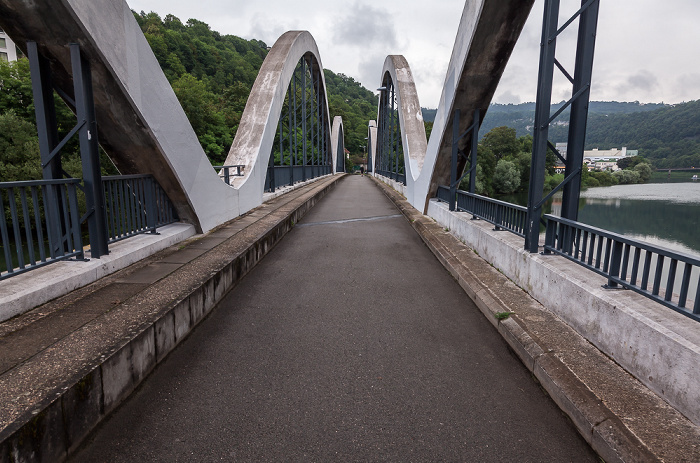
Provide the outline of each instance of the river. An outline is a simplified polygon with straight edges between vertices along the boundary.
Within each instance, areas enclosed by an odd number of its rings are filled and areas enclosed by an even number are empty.
[[[582,192],[579,210],[579,221],[600,228],[608,230],[677,251],[700,257],[700,182],[685,182],[683,183],[653,183],[590,188]],[[556,199],[552,209],[556,210]]]

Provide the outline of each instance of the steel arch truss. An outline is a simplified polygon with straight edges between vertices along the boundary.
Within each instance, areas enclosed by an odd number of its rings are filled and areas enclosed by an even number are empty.
[[[377,136],[378,140],[374,172],[406,185],[406,176],[402,138],[399,116],[399,104],[396,89],[391,74],[386,72],[382,83],[380,99]]]
[[[267,175],[265,182],[265,191],[274,192],[277,187],[295,183],[333,173],[331,147],[325,90],[321,76],[322,70],[319,62],[312,53],[306,53],[299,61],[295,69],[284,100],[278,124],[278,129],[269,159]]]

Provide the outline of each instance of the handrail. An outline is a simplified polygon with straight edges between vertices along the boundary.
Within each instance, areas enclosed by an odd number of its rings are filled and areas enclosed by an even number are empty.
[[[613,288],[620,287],[633,290],[690,318],[700,322],[700,260],[692,256],[670,250],[577,222],[547,214],[544,216],[547,222],[544,250],[545,254],[551,253],[563,256],[609,279],[607,287]],[[688,293],[695,289],[695,297],[692,311],[688,306],[689,302]],[[683,265],[682,276],[678,274],[678,263]],[[680,292],[674,292],[680,285]]]
[[[376,173],[377,174],[393,180],[404,185],[406,185],[406,177],[405,173],[400,173],[389,171],[378,169],[377,168]]]
[[[462,190],[456,190],[456,210],[471,213],[473,217],[481,219],[493,224],[496,230],[506,230],[523,237],[525,232],[527,208],[525,207],[490,198],[473,193],[466,192]],[[439,186],[437,192],[437,199],[449,203],[450,201],[450,188],[447,186]]]
[[[172,204],[160,185],[155,180],[151,174],[139,175],[109,176],[102,177],[105,195],[108,242],[112,243],[142,233],[156,233],[156,228],[176,221],[176,216]]]
[[[243,177],[244,175],[243,171],[246,165],[239,164],[237,165],[233,165],[211,166],[215,169],[219,169],[220,170],[216,173],[220,175],[222,170],[224,174],[224,182],[230,186],[230,177],[235,176],[239,177]],[[236,174],[231,174],[229,169],[234,169],[232,168],[236,168]]]
[[[60,179],[56,180],[21,181],[0,183],[0,227],[1,247],[0,258],[3,262],[0,266],[0,280],[55,262],[75,257],[79,259],[84,259],[82,239],[80,229],[80,218],[77,195],[78,179]]]

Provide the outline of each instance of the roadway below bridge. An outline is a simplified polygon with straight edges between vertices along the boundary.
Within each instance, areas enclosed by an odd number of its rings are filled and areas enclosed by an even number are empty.
[[[153,372],[121,406],[101,424],[71,461],[573,461],[598,461],[597,457],[564,414],[535,381],[497,331],[438,260],[389,198],[367,176],[347,176],[299,222],[219,303],[210,314]]]

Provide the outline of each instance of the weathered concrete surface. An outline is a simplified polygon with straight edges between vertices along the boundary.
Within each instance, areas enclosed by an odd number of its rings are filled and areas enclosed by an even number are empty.
[[[414,184],[422,169],[426,155],[427,141],[421,107],[410,67],[405,58],[399,55],[391,55],[386,58],[382,72],[382,85],[386,84],[386,75],[390,76],[395,88],[401,134],[401,139],[404,157],[406,185],[410,191],[414,188]]]
[[[453,115],[456,108],[461,108],[460,134],[472,124],[473,110],[479,108],[483,119],[517,40],[535,0],[466,0],[435,120],[426,152],[424,165],[412,188],[407,189],[409,203],[423,212],[427,212],[429,199],[435,196],[437,186],[449,184],[450,175]],[[469,135],[460,142],[460,147],[469,147],[471,141]]]
[[[289,31],[282,35],[271,48],[258,74],[245,107],[237,133],[226,160],[225,165],[244,165],[244,176],[234,178],[233,186],[240,191],[240,200],[241,210],[248,210],[261,204],[269,159],[277,132],[279,119],[286,94],[296,66],[303,56],[311,54],[314,58],[313,73],[319,73],[322,83],[322,92],[325,92],[326,85],[319,52],[315,41],[308,31]],[[331,129],[327,100],[325,106],[325,121],[329,145]]]
[[[700,328],[697,323],[632,291],[603,289],[606,279],[564,258],[531,254],[522,248],[522,239],[509,233],[492,231],[492,225],[478,221],[471,221],[467,213],[450,213],[446,205],[433,200],[430,205],[430,215],[477,251],[484,258],[545,306],[554,312],[579,333],[616,361],[648,387],[696,423],[700,424],[700,335]]]
[[[90,61],[100,143],[122,174],[152,174],[165,190],[176,208],[181,219],[195,225],[198,230],[206,231],[240,214],[237,191],[219,179],[206,156],[187,118],[126,2],[122,0],[49,0],[24,1],[2,0],[0,4],[0,25],[25,52],[27,40],[36,41],[41,53],[51,60],[51,67],[57,85],[69,95],[73,95],[69,43],[78,43],[84,56]]]
[[[74,261],[58,262],[0,282],[0,322],[7,320],[47,302],[91,283],[105,276],[117,271],[190,237],[195,234],[194,226],[189,224],[175,223],[158,229],[158,235],[142,234],[110,245],[110,253],[98,259],[92,259],[88,262]],[[90,253],[86,251],[86,257],[90,259]]]
[[[245,164],[244,178],[236,178],[232,187],[224,183],[211,166],[186,116],[126,2],[122,0],[40,0],[29,2],[0,0],[0,25],[26,53],[27,40],[37,41],[41,54],[50,59],[57,86],[69,95],[73,94],[69,48],[69,43],[79,43],[83,54],[91,64],[100,143],[122,174],[152,174],[164,188],[182,220],[193,224],[199,232],[205,232],[261,204],[268,162],[284,97],[296,65],[304,54],[315,56],[315,72],[320,73],[325,94],[325,80],[317,47],[309,32],[291,32],[283,35],[268,53],[254,85],[226,163],[226,165]],[[327,103],[325,107],[327,133],[330,141],[330,120]]]
[[[557,310],[549,311],[549,301],[546,308],[513,283],[505,270],[491,264],[492,260],[481,256],[504,252],[495,243],[496,238],[488,239],[484,236],[496,234],[506,240],[509,233],[490,230],[491,226],[482,222],[471,222],[470,226],[480,229],[473,236],[483,235],[473,241],[460,236],[469,246],[460,241],[454,234],[457,220],[442,222],[423,215],[387,186],[378,183],[409,220],[428,246],[491,322],[563,411],[568,414],[583,436],[606,462],[645,462],[650,461],[681,462],[700,461],[700,428],[633,377],[610,358],[585,339],[563,320]],[[573,294],[579,302],[578,293],[559,294],[559,301],[570,301]],[[512,312],[507,319],[499,321],[494,315],[500,312]],[[559,268],[558,277],[567,273],[567,269]],[[556,278],[557,284],[561,284],[561,278]]]
[[[113,275],[0,325],[0,351],[3,359],[16,354],[12,365],[4,365],[0,380],[0,461],[60,461],[79,445],[84,436],[118,405],[191,330],[241,277],[246,274],[342,176],[330,176],[275,199],[219,228],[207,236],[194,238],[185,244],[172,247]],[[162,269],[169,269],[170,273],[163,277]]]
[[[494,329],[425,246],[403,216],[367,176],[350,175],[312,209],[252,272],[222,300],[216,309],[119,410],[103,424],[73,461],[131,462],[135,460],[184,461],[337,461],[594,462],[598,459],[552,401],[545,395]]]
[[[368,161],[370,161],[367,166],[367,173],[374,173],[374,167],[376,162],[377,150],[377,128],[376,121],[370,120],[368,126],[367,149],[368,157]]]

